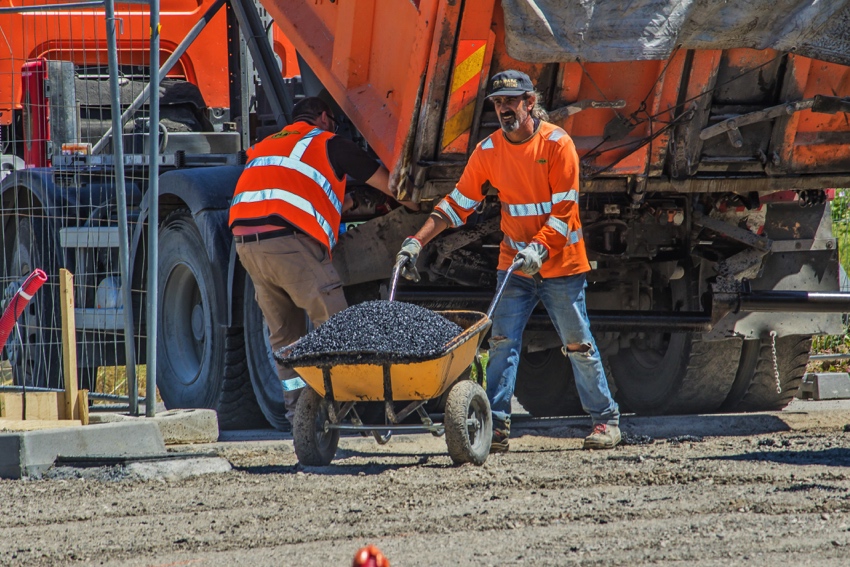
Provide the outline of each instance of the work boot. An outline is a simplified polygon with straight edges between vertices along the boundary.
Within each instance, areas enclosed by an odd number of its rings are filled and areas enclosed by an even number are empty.
[[[508,452],[509,448],[510,422],[510,418],[504,421],[493,419],[493,430],[490,453],[503,453]]]
[[[591,433],[584,441],[583,449],[612,449],[618,445],[621,441],[621,435],[619,427],[614,425],[609,425],[602,423],[595,424]]]

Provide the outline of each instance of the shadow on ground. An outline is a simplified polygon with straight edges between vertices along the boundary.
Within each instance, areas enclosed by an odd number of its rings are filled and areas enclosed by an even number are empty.
[[[782,451],[774,451],[752,452],[735,455],[698,458],[698,460],[767,462],[792,465],[807,465],[838,466],[845,467],[850,466],[850,449],[844,448],[831,448],[822,450],[810,451],[803,450],[797,451],[786,450]]]
[[[688,435],[703,437],[708,436],[749,436],[792,431],[792,429],[783,419],[773,414],[720,414],[715,415],[665,416],[623,416],[620,426],[622,431],[635,435],[646,435],[656,439],[663,439]],[[562,418],[532,418],[528,416],[519,416],[512,421],[511,437],[518,437],[524,434],[547,436],[558,438],[582,438],[589,434],[591,423],[590,417]]]

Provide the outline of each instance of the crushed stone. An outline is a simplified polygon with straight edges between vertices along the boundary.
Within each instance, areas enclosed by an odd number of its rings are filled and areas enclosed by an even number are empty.
[[[293,345],[276,351],[275,356],[283,365],[321,365],[329,362],[331,354],[334,363],[361,362],[376,358],[382,361],[411,361],[429,358],[441,353],[448,342],[462,333],[462,328],[439,314],[414,304],[395,301],[376,300],[357,304],[338,313]]]
[[[704,441],[704,437],[693,435],[681,435],[673,437],[667,439],[667,442],[676,445],[684,443],[700,443]]]

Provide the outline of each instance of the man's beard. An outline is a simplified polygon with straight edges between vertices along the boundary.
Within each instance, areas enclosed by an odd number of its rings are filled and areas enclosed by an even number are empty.
[[[520,123],[515,113],[512,113],[508,115],[500,115],[499,119],[501,127],[505,133],[510,133],[515,131],[519,129]]]

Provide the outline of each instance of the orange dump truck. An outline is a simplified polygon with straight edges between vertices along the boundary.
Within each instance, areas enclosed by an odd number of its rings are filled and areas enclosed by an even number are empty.
[[[431,208],[454,187],[474,146],[500,127],[482,88],[491,74],[514,67],[531,75],[554,122],[571,134],[580,153],[583,237],[593,268],[588,277],[588,313],[617,399],[628,410],[646,414],[777,409],[787,405],[800,387],[813,335],[843,333],[842,313],[850,311],[830,213],[830,189],[850,183],[850,45],[846,41],[850,1],[766,0],[714,2],[635,0],[627,3],[596,0],[317,0],[306,2],[265,1],[261,4],[297,51],[303,94],[331,97],[344,115],[342,133],[372,149],[391,170],[394,182],[422,205],[422,213],[409,213],[362,187],[351,187],[359,206],[348,213],[333,257],[350,303],[383,297],[400,242],[421,226]],[[234,157],[247,132],[215,132],[231,154],[197,155],[214,140],[205,132],[172,132],[164,144],[159,182],[159,323],[157,384],[167,406],[217,408],[221,427],[245,426],[261,414],[272,425],[285,427],[282,391],[268,348],[267,331],[250,282],[235,257],[226,211],[242,168]],[[89,349],[77,356],[81,374],[91,376],[96,367],[121,363],[121,349],[107,348],[123,339],[123,306],[94,301],[123,283],[101,266],[115,255],[114,175],[105,156],[64,157],[52,167],[14,171],[1,180],[5,287],[11,288],[33,262],[53,275],[61,266],[86,275],[89,291],[78,297],[78,340]],[[498,188],[489,188],[488,196],[463,228],[446,232],[423,250],[419,266],[422,282],[400,286],[395,297],[437,309],[484,309],[492,297],[501,232]],[[537,416],[581,414],[581,405],[548,315],[535,311],[524,338],[516,394],[527,410]],[[46,289],[27,312],[21,344],[10,349],[13,364],[35,385],[43,384],[59,360],[55,292]],[[132,192],[130,283],[140,353],[146,347],[146,221],[149,210],[143,156],[134,156],[127,173]],[[281,76],[263,23],[252,1],[227,0],[279,120],[288,115],[295,97],[275,82]],[[217,85],[238,85],[241,75],[231,67]],[[243,104],[230,115],[242,115],[242,125],[256,122]]]
[[[373,0],[267,3],[267,9],[320,81],[411,196],[428,206],[452,190],[474,145],[499,128],[498,122],[482,91],[488,77],[501,70],[518,68],[532,76],[553,121],[575,139],[583,170],[581,204],[585,243],[594,267],[589,275],[588,304],[617,398],[633,412],[665,413],[775,409],[789,403],[800,385],[813,334],[843,332],[839,311],[849,311],[838,291],[840,271],[826,188],[846,185],[850,178],[850,102],[850,49],[844,40],[849,2],[763,1],[708,3],[648,0],[627,3],[571,0],[417,0],[387,4]],[[427,281],[399,295],[435,307],[481,301],[492,284],[499,233],[497,187],[469,224],[427,247],[419,268]],[[529,323],[515,395],[536,416],[582,412],[574,386],[562,378],[570,371],[544,313]],[[335,253],[335,263],[349,286],[386,277],[399,240],[420,225],[424,217],[397,211],[348,231]]]

